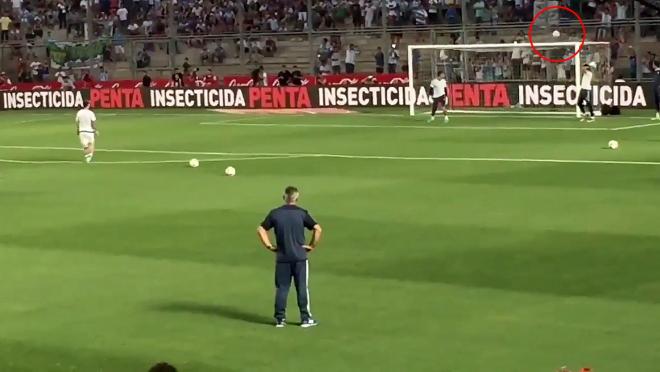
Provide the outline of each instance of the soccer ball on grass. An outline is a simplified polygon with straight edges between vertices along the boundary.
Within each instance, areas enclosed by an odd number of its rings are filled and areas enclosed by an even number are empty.
[[[189,161],[189,166],[193,168],[197,168],[199,165],[199,161],[196,159],[194,158]]]
[[[225,175],[231,177],[236,175],[236,169],[234,167],[230,166],[228,166],[225,170]]]
[[[618,141],[614,140],[610,140],[608,143],[608,148],[614,150],[618,149],[619,145]]]

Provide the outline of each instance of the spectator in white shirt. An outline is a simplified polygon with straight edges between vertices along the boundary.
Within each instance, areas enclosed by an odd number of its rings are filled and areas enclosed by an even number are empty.
[[[396,70],[400,60],[400,56],[398,51],[395,46],[396,45],[392,45],[392,47],[389,52],[388,55],[388,73],[396,73]]]
[[[476,68],[475,66],[475,78],[477,82],[480,82],[484,80],[484,76],[482,67],[481,66],[477,66]]]
[[[60,72],[57,80],[61,85],[61,90],[71,90],[75,89],[75,86],[72,79],[64,72]]]
[[[373,27],[373,23],[375,14],[377,9],[375,2],[376,1],[369,1],[366,6],[365,15],[365,28],[369,28]]]
[[[627,18],[627,9],[628,7],[625,1],[626,0],[619,0],[615,2],[616,8],[616,19],[618,20],[622,20]]]
[[[138,33],[139,28],[141,28],[136,24],[138,23],[133,23],[129,25],[128,25],[127,29],[129,33],[133,35],[137,35]]]
[[[347,74],[351,74],[355,72],[355,67],[357,55],[359,54],[359,50],[357,48],[354,44],[350,44],[346,51],[345,64],[346,72]]]
[[[603,40],[607,39],[609,34],[611,37],[611,28],[612,24],[611,23],[612,19],[609,8],[605,8],[601,15],[601,22],[597,32],[597,40]]]
[[[32,80],[33,82],[38,81],[40,81],[39,77],[41,68],[41,63],[38,61],[34,61],[30,63],[30,68],[32,72]]]
[[[12,5],[12,9],[14,14],[15,14],[19,13],[21,8],[22,0],[13,0],[11,1]]]
[[[522,53],[522,66],[523,74],[522,78],[527,80],[530,79],[531,73],[531,61],[532,55],[531,51],[525,49]]]
[[[114,59],[117,61],[122,61],[126,60],[125,49],[122,45],[118,44],[117,43],[114,47]]]
[[[279,23],[277,19],[277,18],[272,15],[271,15],[268,20],[267,22],[268,22],[270,29],[270,31],[275,32],[279,31],[280,29]]]
[[[511,61],[514,79],[520,79],[520,78],[522,74],[521,66],[522,62],[521,57],[522,59],[521,49],[518,47],[514,47],[512,51],[511,57]],[[514,40],[514,44],[517,44],[519,42],[515,41]]]
[[[101,68],[99,74],[99,81],[100,81],[104,82],[109,80],[109,76],[107,71],[102,67]]]
[[[340,54],[339,50],[333,50],[333,51],[330,58],[331,62],[332,70],[333,74],[339,74],[341,73],[341,69]]]
[[[145,19],[142,24],[142,27],[145,35],[148,36],[152,33],[152,29],[153,23],[154,22],[149,19]]]
[[[128,27],[128,10],[122,5],[116,12],[120,22],[120,24],[124,29]]]

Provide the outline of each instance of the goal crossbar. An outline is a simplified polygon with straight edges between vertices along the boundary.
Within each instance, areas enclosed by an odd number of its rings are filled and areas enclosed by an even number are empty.
[[[580,42],[542,42],[540,43],[522,43],[480,44],[449,44],[417,45],[408,45],[407,55],[408,59],[408,85],[410,92],[414,91],[414,75],[413,51],[416,49],[432,49],[441,50],[445,49],[463,51],[469,51],[482,50],[486,51],[499,50],[504,50],[514,48],[530,48],[542,49],[556,47],[574,47],[575,53],[575,66],[576,86],[580,85],[580,75],[581,70],[580,55],[579,51],[585,46],[598,45],[609,45],[609,42],[584,42],[583,46]],[[415,104],[414,100],[410,100],[410,115],[414,117]],[[576,107],[576,116],[580,113]]]
[[[464,50],[482,49],[493,48],[502,49],[518,47],[532,47],[532,43],[493,43],[489,44],[457,44],[411,45],[408,46],[408,50],[417,49],[443,49]],[[580,44],[579,42],[545,42],[543,43],[534,43],[533,47],[549,47],[572,46],[578,45],[578,49]],[[585,42],[584,45],[608,45],[610,42]]]

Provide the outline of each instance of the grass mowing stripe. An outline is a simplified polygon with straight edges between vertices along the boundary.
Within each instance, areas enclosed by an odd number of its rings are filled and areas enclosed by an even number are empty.
[[[204,128],[198,122],[387,125],[426,125],[423,115],[412,118],[361,114],[288,116],[217,114],[208,110],[98,110],[119,115],[98,118],[109,135],[98,147],[121,150],[97,153],[98,161],[156,161],[197,158],[204,164],[196,171],[185,164],[155,165],[44,166],[0,163],[0,225],[1,315],[0,371],[143,371],[163,359],[188,372],[275,372],[309,368],[317,372],[344,371],[493,371],[552,370],[567,364],[573,371],[587,365],[599,371],[657,372],[660,356],[652,346],[659,344],[660,273],[654,263],[660,261],[658,166],[559,164],[568,160],[660,162],[657,140],[660,127],[616,131],[446,131],[347,129]],[[277,332],[271,327],[274,257],[261,248],[253,230],[270,209],[279,205],[282,188],[290,184],[302,188],[303,203],[327,230],[322,246],[310,259],[310,288],[315,315],[322,325],[308,332],[293,326]],[[11,123],[38,118],[21,111],[2,112],[0,145],[27,145],[38,149],[0,149],[0,158],[34,161],[83,160],[77,143],[73,142],[73,111],[47,111],[58,119],[22,125]],[[487,118],[452,116],[452,126],[549,127],[622,127],[653,122],[623,115],[583,126],[569,116],[504,118],[493,114]],[[319,155],[298,160],[203,163],[204,159],[250,157],[257,155],[203,155],[197,151],[297,153]],[[300,319],[292,292],[287,315],[292,322]],[[242,176],[226,179],[222,171],[232,163]],[[613,138],[624,144],[619,152],[602,149]],[[64,146],[68,151],[38,151],[40,146]],[[406,114],[401,108],[374,112]],[[179,115],[206,112],[209,116]],[[494,158],[521,158],[507,162]]]
[[[479,162],[501,162],[524,163],[547,163],[592,164],[633,165],[647,165],[656,166],[660,165],[660,161],[636,161],[614,160],[559,159],[513,158],[457,157],[418,157],[396,156],[370,155],[333,154],[325,153],[237,153],[215,152],[170,151],[166,150],[140,150],[118,149],[96,149],[97,152],[111,152],[134,153],[207,155],[244,156],[264,157],[264,159],[273,159],[278,157],[282,159],[291,158],[324,158],[347,159],[380,160],[419,161],[448,161]],[[81,151],[77,148],[59,147],[21,146],[10,146],[0,145],[0,148],[11,149],[57,150],[72,151]],[[227,160],[258,160],[253,158],[233,158]]]
[[[132,165],[134,164],[138,165],[143,164],[170,164],[174,163],[185,164],[190,160],[186,159],[184,160],[160,160],[138,161],[93,161],[93,164],[114,165],[124,165],[128,164]],[[235,161],[260,160],[288,159],[293,158],[301,158],[307,156],[295,156],[261,156],[249,157],[227,158],[198,159],[201,162],[212,162]],[[28,160],[6,159],[0,159],[0,163],[34,164],[84,164],[84,161],[64,160],[40,160],[34,161]]]
[[[597,128],[589,127],[585,128],[575,127],[508,127],[486,126],[434,126],[428,125],[424,126],[416,125],[353,125],[331,124],[292,124],[270,123],[234,123],[232,119],[226,122],[200,122],[199,125],[222,126],[259,127],[268,127],[291,128],[301,127],[306,128],[335,128],[360,129],[364,128],[375,129],[432,129],[436,130],[441,129],[468,130],[543,130],[550,131],[554,130],[563,131],[609,131],[609,128]]]

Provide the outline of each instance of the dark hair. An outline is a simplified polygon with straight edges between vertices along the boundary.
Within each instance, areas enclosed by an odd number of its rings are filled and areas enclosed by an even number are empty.
[[[173,366],[168,363],[164,362],[160,362],[153,366],[149,369],[149,372],[177,372],[177,369]]]
[[[89,100],[84,100],[83,103],[83,108],[86,108],[91,106],[91,104]]]
[[[291,196],[295,194],[296,193],[298,193],[298,189],[294,186],[287,186],[285,190],[285,195],[287,196]]]

